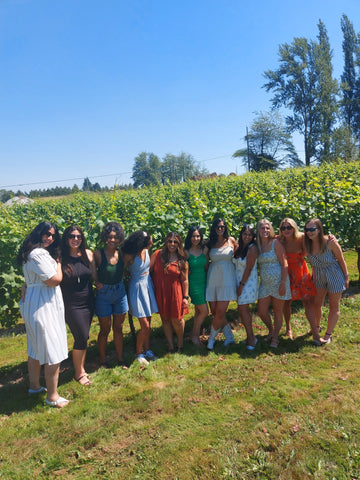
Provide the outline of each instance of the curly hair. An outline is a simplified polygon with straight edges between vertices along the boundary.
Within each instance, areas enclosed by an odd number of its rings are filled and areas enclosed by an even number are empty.
[[[246,256],[248,252],[250,246],[254,245],[256,241],[256,232],[254,226],[250,224],[244,224],[239,234],[238,245],[238,247],[234,253],[234,258],[240,258],[244,259]],[[242,236],[245,231],[248,231],[252,236],[252,238],[249,244],[245,246],[243,241]]]
[[[191,226],[188,231],[187,235],[185,239],[185,249],[188,250],[192,247],[192,242],[191,240],[193,235],[195,231],[199,232],[200,238],[199,247],[203,250],[205,246],[203,239],[203,234],[201,229],[200,226]]]
[[[186,269],[186,264],[187,260],[183,248],[182,240],[180,236],[177,232],[169,232],[165,238],[164,245],[161,250],[161,256],[162,262],[164,266],[164,270],[167,270],[171,263],[170,260],[170,254],[168,248],[168,240],[174,237],[178,241],[177,248],[178,266],[181,272]]]
[[[27,262],[30,253],[33,249],[38,248],[42,246],[42,238],[50,229],[54,229],[55,233],[53,237],[54,242],[45,249],[51,254],[49,255],[56,260],[60,259],[60,237],[59,232],[57,226],[53,223],[48,221],[44,221],[39,223],[25,239],[19,250],[17,260],[20,265]]]
[[[112,221],[110,222],[109,222],[104,226],[102,230],[100,240],[101,238],[101,242],[105,244],[111,232],[115,232],[116,236],[120,241],[120,245],[124,241],[125,235],[123,228],[118,222]]]
[[[90,266],[90,262],[87,255],[86,250],[86,241],[82,230],[77,224],[73,224],[67,227],[63,233],[61,241],[61,245],[62,261],[61,259],[63,273],[67,276],[70,276],[73,270],[72,266],[70,262],[70,253],[69,236],[72,232],[77,231],[81,234],[81,242],[79,246],[79,250],[81,253],[81,258],[84,264],[88,267]]]
[[[216,244],[218,240],[218,236],[216,230],[219,223],[223,222],[225,227],[224,234],[223,232],[223,237],[227,240],[229,237],[228,228],[227,230],[227,225],[224,219],[220,218],[216,218],[213,222],[210,231],[209,239],[207,243],[209,250]]]
[[[143,250],[147,248],[151,245],[151,235],[144,231],[141,230],[134,232],[127,237],[124,242],[121,249],[123,254],[126,254],[135,256],[139,254]]]

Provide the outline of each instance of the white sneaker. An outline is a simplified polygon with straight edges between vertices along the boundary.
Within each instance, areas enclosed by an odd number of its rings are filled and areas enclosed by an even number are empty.
[[[145,352],[145,358],[149,361],[155,361],[159,358],[157,357],[156,357],[154,353],[153,353],[150,349]]]
[[[146,359],[144,354],[141,354],[137,356],[137,361],[142,365],[149,365],[149,363],[147,359]]]

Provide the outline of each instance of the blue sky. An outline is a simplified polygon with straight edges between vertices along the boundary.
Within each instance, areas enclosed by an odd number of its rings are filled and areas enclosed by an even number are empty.
[[[263,0],[252,2],[240,0],[89,0],[0,0],[0,188],[28,190],[76,183],[81,187],[84,176],[103,185],[130,183],[134,157],[142,151],[153,152],[161,158],[167,153],[178,154],[182,151],[191,155],[212,173],[244,172],[240,162],[231,158],[232,154],[243,145],[243,138],[257,111],[269,111],[271,97],[262,87],[264,70],[278,68],[278,44],[292,42],[294,37],[316,38],[319,18],[325,23],[334,53],[335,76],[339,79],[342,69],[342,34],[340,26],[340,18],[344,12],[353,24],[356,32],[360,31],[360,0],[305,0],[298,2]],[[300,140],[296,138],[295,143],[301,156],[303,148]]]

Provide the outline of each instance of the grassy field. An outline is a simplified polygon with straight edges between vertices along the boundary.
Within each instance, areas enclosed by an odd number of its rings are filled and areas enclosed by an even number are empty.
[[[134,347],[128,324],[125,329],[125,357],[130,365],[128,371],[117,367],[107,370],[99,370],[96,343],[98,325],[95,318],[91,330],[88,366],[93,383],[90,387],[82,387],[73,380],[71,358],[62,364],[59,392],[71,400],[70,405],[62,410],[50,409],[44,405],[44,397],[28,398],[27,393],[26,339],[21,325],[10,331],[1,331],[0,344],[0,479],[76,479],[282,479],[360,479],[359,351],[360,333],[359,325],[360,295],[356,283],[356,255],[349,251],[346,256],[349,265],[351,286],[341,303],[341,316],[331,344],[321,348],[313,347],[301,304],[294,304],[293,331],[296,337],[294,341],[281,337],[279,349],[273,351],[261,338],[266,331],[259,318],[254,316],[255,332],[260,341],[252,354],[244,346],[245,329],[237,323],[236,303],[231,303],[228,315],[233,324],[236,344],[225,350],[221,336],[213,352],[198,352],[188,339],[192,324],[192,313],[187,318],[184,354],[168,355],[159,318],[154,316],[152,335],[152,348],[161,358],[147,367],[140,367],[134,360]],[[109,344],[109,360],[115,361],[113,345]],[[207,318],[205,329],[211,324]]]

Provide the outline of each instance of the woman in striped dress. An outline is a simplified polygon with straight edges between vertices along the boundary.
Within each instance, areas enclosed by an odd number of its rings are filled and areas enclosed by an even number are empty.
[[[317,292],[314,301],[314,306],[316,323],[319,328],[322,312],[322,307],[326,294],[328,294],[329,308],[327,330],[323,340],[326,343],[330,343],[333,330],[337,323],[340,312],[340,300],[343,292],[349,285],[349,276],[347,268],[340,245],[335,241],[329,242],[328,236],[324,235],[323,228],[321,221],[315,218],[308,221],[305,227],[305,246],[307,253],[308,259],[312,267],[313,279]]]

